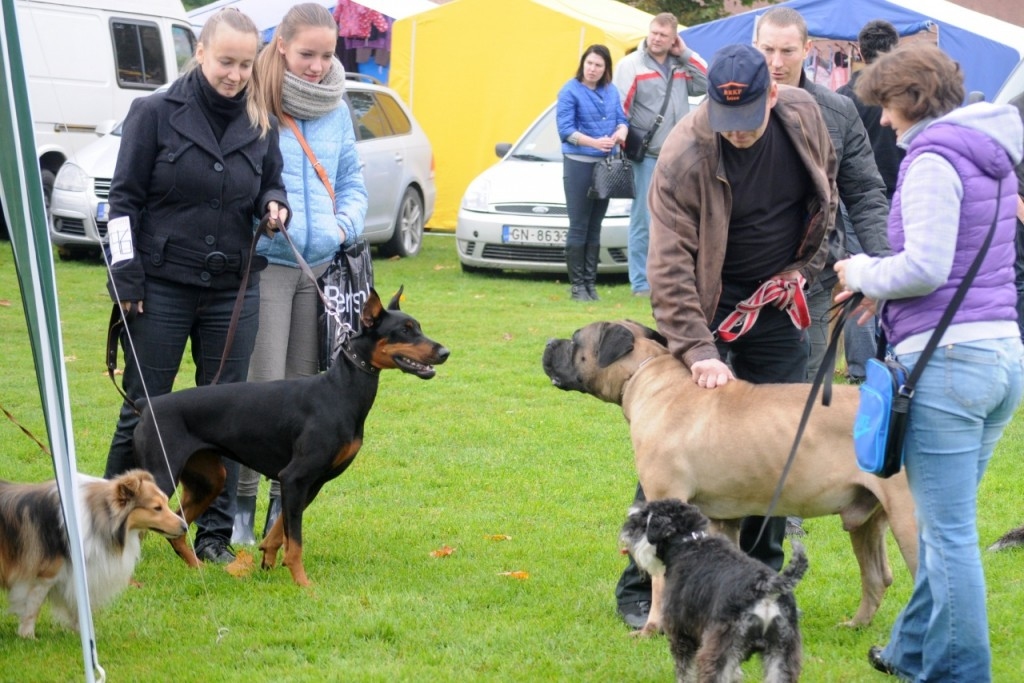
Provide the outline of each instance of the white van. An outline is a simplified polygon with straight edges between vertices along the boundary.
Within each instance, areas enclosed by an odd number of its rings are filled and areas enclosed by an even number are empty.
[[[26,72],[35,137],[45,198],[48,204],[57,170],[80,149],[107,132],[127,113],[131,101],[175,79],[193,52],[196,39],[181,0],[16,0],[18,31]]]

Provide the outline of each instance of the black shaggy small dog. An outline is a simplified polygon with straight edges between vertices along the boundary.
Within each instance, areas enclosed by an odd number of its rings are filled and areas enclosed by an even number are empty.
[[[794,588],[809,566],[801,544],[793,542],[794,554],[787,568],[780,574],[743,553],[725,537],[708,533],[709,520],[696,507],[674,499],[653,501],[630,511],[620,538],[639,566],[651,574],[665,574],[663,627],[670,641],[678,681],[711,681],[724,683],[742,679],[740,664],[760,651],[765,681],[776,683],[797,681],[801,670],[801,642]]]

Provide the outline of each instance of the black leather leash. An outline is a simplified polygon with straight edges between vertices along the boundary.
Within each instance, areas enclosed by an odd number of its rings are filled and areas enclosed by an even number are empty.
[[[269,217],[264,217],[255,231],[243,272],[239,289],[233,308],[218,370],[210,383],[212,385],[217,383],[224,367],[232,345],[248,284],[252,262],[255,256],[259,237],[266,232],[270,221]],[[117,366],[120,335],[125,330],[125,316],[119,302],[114,302],[109,319],[106,347],[106,359],[107,373],[112,382],[127,404],[138,414],[139,410],[132,399],[128,397],[115,378]]]

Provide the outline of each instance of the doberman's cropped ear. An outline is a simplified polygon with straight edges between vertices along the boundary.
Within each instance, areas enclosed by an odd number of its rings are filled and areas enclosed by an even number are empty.
[[[604,368],[615,362],[632,351],[634,347],[634,333],[623,325],[616,323],[606,323],[599,338],[598,359],[598,368]]]
[[[400,310],[399,306],[402,295],[404,291],[404,283],[396,293],[391,299],[388,305],[388,310],[396,311]]]
[[[368,329],[374,327],[384,311],[380,298],[375,289],[371,287],[369,296],[367,300],[364,304],[360,312],[360,320],[363,327]]]

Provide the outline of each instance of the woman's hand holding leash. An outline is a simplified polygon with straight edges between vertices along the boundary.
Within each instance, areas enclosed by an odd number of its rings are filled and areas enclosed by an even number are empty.
[[[267,212],[260,224],[260,231],[264,232],[271,237],[283,227],[287,223],[288,215],[288,209],[279,205],[277,201],[270,201],[267,205]]]
[[[839,292],[833,300],[837,303],[841,303],[847,301],[856,293],[851,290],[847,284],[845,271],[848,264],[849,258],[835,262],[834,268],[839,280],[839,284],[843,287],[843,291]],[[865,296],[854,312],[861,314],[855,319],[858,325],[864,324],[876,315],[877,304],[875,300]]]

